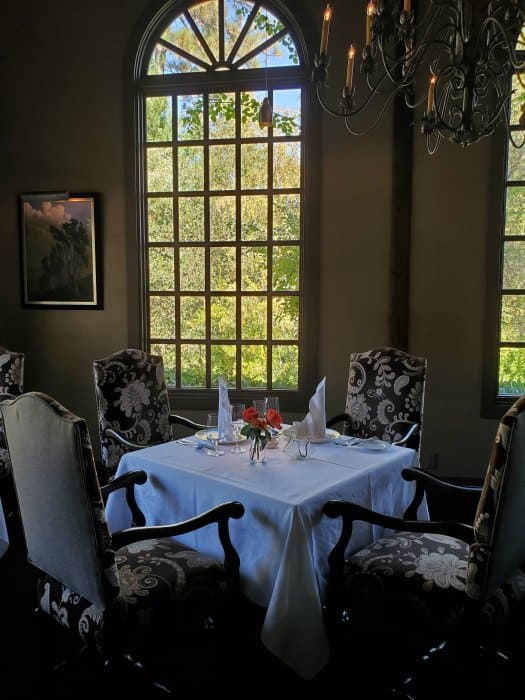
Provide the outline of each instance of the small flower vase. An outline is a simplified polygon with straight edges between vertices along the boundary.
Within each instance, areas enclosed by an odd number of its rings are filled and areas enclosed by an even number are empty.
[[[250,439],[249,458],[251,463],[255,464],[259,463],[263,463],[266,461],[265,454],[265,450],[266,446],[263,446],[261,441],[259,437]]]

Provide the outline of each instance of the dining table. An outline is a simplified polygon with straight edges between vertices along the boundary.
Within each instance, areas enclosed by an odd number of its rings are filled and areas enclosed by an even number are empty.
[[[231,539],[240,557],[241,593],[265,611],[261,634],[261,641],[271,653],[303,679],[313,679],[328,663],[330,655],[323,614],[327,586],[328,556],[340,535],[341,522],[322,515],[323,504],[330,499],[345,499],[393,516],[401,516],[414,495],[415,483],[405,481],[399,474],[404,467],[419,467],[417,451],[385,443],[381,449],[373,449],[364,441],[344,445],[336,438],[309,445],[306,458],[299,458],[301,453],[289,449],[289,439],[282,435],[271,441],[278,446],[266,450],[266,462],[254,465],[249,461],[248,452],[232,453],[227,445],[221,445],[222,457],[209,456],[201,442],[190,439],[172,441],[123,454],[115,476],[137,469],[143,469],[148,475],[146,483],[135,490],[138,505],[144,513],[148,525],[166,524],[190,518],[224,501],[238,500],[246,507],[244,517],[230,522]],[[209,526],[176,539],[206,554],[221,558],[223,554],[215,526]],[[109,495],[106,512],[111,531],[131,526],[131,516],[122,490]],[[357,521],[347,550],[349,555],[389,532],[379,526]],[[427,504],[423,500],[418,513],[419,518],[428,518]]]

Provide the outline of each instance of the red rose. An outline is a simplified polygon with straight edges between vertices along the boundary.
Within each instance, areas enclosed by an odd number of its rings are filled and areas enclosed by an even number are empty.
[[[277,410],[273,409],[269,409],[267,413],[267,421],[273,428],[281,430],[282,426],[282,418],[280,414]]]
[[[253,407],[247,407],[243,412],[243,420],[248,423],[252,421],[258,417],[258,413],[256,409]]]

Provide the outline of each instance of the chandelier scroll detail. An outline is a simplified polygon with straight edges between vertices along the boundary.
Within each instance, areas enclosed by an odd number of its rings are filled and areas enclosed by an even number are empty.
[[[317,97],[323,109],[333,116],[343,118],[347,130],[354,135],[366,135],[377,125],[397,95],[401,95],[408,107],[414,110],[429,152],[434,154],[443,138],[466,147],[493,133],[501,122],[505,124],[514,146],[520,149],[525,141],[518,129],[525,128],[525,83],[520,74],[525,71],[525,63],[516,47],[521,45],[525,18],[525,0],[474,0],[396,0],[371,0],[367,3],[364,27],[365,42],[361,52],[354,43],[348,48],[346,77],[338,107],[331,107],[326,98],[331,57],[328,53],[329,30],[332,19],[332,6],[327,5],[323,16],[320,49],[314,58],[313,76]],[[516,74],[519,81],[521,108],[517,126],[510,128],[512,77]],[[357,81],[354,72],[359,71]]]

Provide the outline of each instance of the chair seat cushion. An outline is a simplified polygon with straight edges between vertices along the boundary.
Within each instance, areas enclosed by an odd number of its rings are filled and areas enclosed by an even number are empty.
[[[125,546],[115,552],[115,560],[119,574],[120,595],[115,604],[124,608],[128,617],[142,614],[145,610],[159,607],[164,610],[167,601],[173,603],[176,609],[178,603],[184,601],[184,606],[200,610],[207,605],[209,610],[228,593],[225,574],[222,564],[213,558],[202,555],[193,549],[169,539],[151,539]],[[38,580],[38,596],[40,608],[69,630],[77,633],[83,642],[95,642],[100,649],[104,614],[102,610],[97,610],[90,602],[50,576],[45,576]]]
[[[377,615],[395,615],[397,610],[406,621],[409,615],[422,616],[436,627],[446,626],[463,614],[465,606],[469,603],[466,592],[468,545],[459,539],[439,534],[397,532],[392,535],[376,541],[350,557],[345,563],[345,599],[349,601],[353,598],[366,601],[367,615],[372,608]],[[483,620],[489,623],[500,623],[518,615],[521,620],[525,614],[525,572],[519,568],[511,574],[504,583],[485,603],[483,609]]]
[[[397,532],[391,536],[376,541],[368,547],[351,556],[345,564],[345,599],[350,601],[354,598],[366,602],[366,615],[372,611],[377,615],[395,616],[397,612],[405,618],[407,614],[425,618],[429,621],[435,618],[436,622],[441,624],[461,613],[465,600],[468,545],[455,538],[436,534]]]

